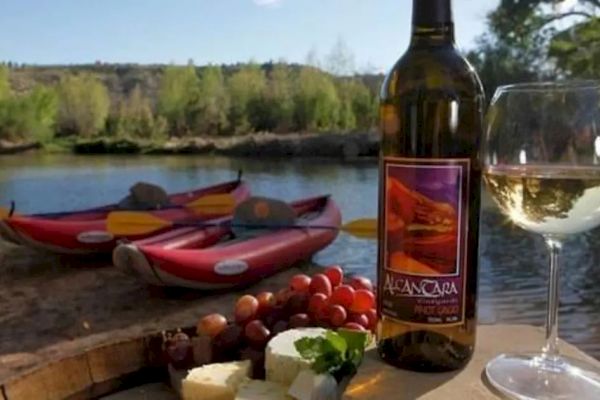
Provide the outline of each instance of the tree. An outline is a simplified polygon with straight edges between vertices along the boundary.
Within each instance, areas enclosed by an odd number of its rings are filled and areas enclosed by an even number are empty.
[[[477,48],[468,55],[479,72],[489,97],[493,92],[498,84],[547,79],[553,79],[559,76],[584,77],[597,77],[600,73],[600,27],[598,21],[600,6],[600,0],[501,0],[500,4],[488,17],[489,33],[479,38]]]
[[[194,134],[221,134],[226,132],[228,128],[228,115],[230,104],[230,98],[226,88],[225,81],[222,70],[219,66],[211,66],[204,68],[200,76],[199,85],[196,98],[191,107],[191,116]]]
[[[11,140],[25,139],[46,142],[53,137],[57,111],[57,99],[55,91],[51,88],[38,85],[29,94],[18,96],[14,96],[0,101],[0,137]]]
[[[342,103],[342,108],[340,112],[340,120],[339,124],[342,129],[350,130],[358,128],[365,129],[369,129],[374,125],[377,118],[377,102],[368,87],[358,79],[352,78],[347,78],[340,81],[338,85],[338,91],[340,99]]]
[[[264,73],[258,65],[254,64],[243,66],[228,79],[227,84],[229,94],[231,100],[229,112],[229,120],[230,128],[234,134],[241,134],[251,132],[254,127],[250,125],[249,105],[259,100],[265,89],[266,85],[266,78]]]
[[[192,103],[197,99],[199,80],[193,65],[188,65],[184,67],[178,66],[170,66],[165,69],[161,82],[158,95],[158,111],[167,120],[171,133],[177,135],[183,135],[189,132],[189,126],[187,118]]]
[[[275,64],[270,72],[268,81],[261,95],[248,104],[248,108],[251,124],[257,131],[288,132],[293,128],[294,104],[293,92],[294,88],[294,83],[292,74],[290,69],[286,64]]]
[[[297,129],[302,130],[315,130],[319,131],[335,129],[339,120],[340,101],[334,84],[330,76],[314,68],[308,67],[304,67],[300,70],[296,84],[297,90],[295,97],[295,111],[294,116]]]
[[[600,75],[600,18],[591,18],[576,24],[570,28],[555,35],[552,39],[550,44],[549,55],[556,60],[556,65],[560,73],[565,75],[583,78],[592,78],[597,79]]]
[[[117,136],[130,136],[142,138],[159,138],[164,136],[166,127],[164,124],[156,120],[153,114],[150,100],[143,95],[141,88],[138,83],[129,94],[126,99],[122,100],[119,106],[117,121]]]
[[[98,134],[104,129],[110,106],[110,100],[106,86],[94,76],[86,73],[78,75],[67,75],[62,78],[58,86],[59,107],[58,118],[58,122],[59,132],[63,134],[77,134],[86,137],[90,137]]]
[[[349,76],[355,74],[355,62],[354,55],[345,42],[341,37],[339,37],[332,48],[326,59],[326,67],[327,71],[336,76]]]
[[[6,66],[2,65],[4,66],[0,66],[0,101],[2,101],[10,97],[11,93],[11,89],[9,79],[9,70]]]

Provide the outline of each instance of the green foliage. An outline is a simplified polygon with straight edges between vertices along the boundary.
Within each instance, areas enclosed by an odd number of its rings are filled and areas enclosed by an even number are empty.
[[[289,67],[284,64],[278,64],[273,67],[266,84],[261,95],[248,104],[249,120],[255,131],[288,132],[293,128],[294,108],[294,79]]]
[[[204,134],[221,134],[227,131],[229,126],[228,115],[230,107],[230,97],[225,84],[225,80],[221,68],[217,66],[210,66],[205,68],[201,73],[196,97],[191,106],[190,118],[191,118],[194,133],[199,135]]]
[[[158,95],[158,112],[165,118],[168,123],[170,133],[179,136],[188,134],[190,130],[188,116],[194,102],[198,97],[198,92],[199,80],[193,65],[189,65],[184,67],[176,66],[170,66],[165,68]]]
[[[338,91],[342,104],[340,112],[340,119],[339,126],[343,129],[349,130],[358,128],[363,129],[369,129],[376,124],[378,104],[375,97],[363,83],[353,78],[341,80],[338,85]]]
[[[60,67],[22,67],[11,70],[0,64],[0,139],[41,141],[47,146],[49,141],[72,140],[76,137],[90,138],[102,135],[127,139],[159,140],[170,136],[246,134],[261,131],[284,133],[302,131],[309,132],[367,130],[375,125],[377,103],[375,94],[380,83],[379,76],[359,77],[339,77],[314,67],[303,67],[282,63],[259,65],[251,64],[228,67],[212,66],[196,68],[191,64],[184,66],[152,67],[141,68],[133,65],[108,65],[69,67],[66,71]],[[330,60],[343,58],[344,51],[338,50]],[[338,60],[335,65],[345,64]]]
[[[550,46],[549,55],[555,59],[558,70],[566,75],[583,78],[593,78],[597,79],[600,75],[600,18],[593,18],[577,24],[569,29],[559,33],[553,37]]]
[[[129,137],[151,139],[159,139],[165,136],[166,132],[166,121],[160,116],[155,119],[150,100],[144,96],[140,86],[136,85],[127,98],[121,101],[119,106],[117,120],[116,134],[120,137]]]
[[[53,89],[41,86],[37,86],[30,94],[26,95],[8,97],[0,101],[0,138],[11,140],[31,139],[45,143],[52,139],[54,131],[54,125],[56,120],[57,108],[57,98]]]
[[[104,130],[110,106],[110,99],[106,87],[99,79],[92,75],[87,73],[78,75],[68,75],[62,78],[58,86],[59,105],[58,120],[58,130],[61,134],[66,135],[76,134],[85,137],[95,136]]]
[[[600,74],[600,0],[579,0],[575,2],[555,0],[501,0],[500,4],[488,17],[490,32],[479,40],[478,48],[470,53],[470,58],[478,69],[487,92],[490,96],[498,85],[513,82],[552,79],[563,76],[579,78],[598,78]]]
[[[335,86],[331,77],[314,68],[308,67],[303,67],[300,71],[296,84],[297,90],[295,96],[295,122],[297,130],[306,131],[318,131],[336,129],[338,123],[341,104]]]
[[[250,121],[250,114],[249,110],[256,106],[259,103],[267,85],[264,72],[258,65],[251,64],[243,66],[228,79],[227,83],[228,91],[231,100],[229,112],[229,122],[231,131],[235,134],[242,134],[250,132],[252,128]]]
[[[9,80],[9,70],[6,66],[2,65],[1,67],[0,65],[0,101],[6,100],[11,94],[11,90]]]

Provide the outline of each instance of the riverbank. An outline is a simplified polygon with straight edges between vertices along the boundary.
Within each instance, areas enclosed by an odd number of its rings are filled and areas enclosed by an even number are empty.
[[[260,133],[229,137],[204,137],[172,138],[165,141],[122,138],[100,138],[56,141],[42,147],[39,143],[18,144],[8,143],[0,143],[0,154],[11,154],[36,149],[52,152],[61,151],[82,155],[115,154],[182,155],[186,154],[209,155],[218,155],[240,157],[313,157],[343,159],[352,159],[366,157],[377,157],[379,149],[379,135],[373,132],[358,132],[354,133],[302,133],[288,134]]]
[[[111,266],[109,260],[74,260],[36,252],[0,241],[0,382],[4,375],[39,361],[39,357],[57,355],[69,348],[69,343],[84,343],[88,347],[117,338],[136,336],[169,328],[193,325],[202,314],[213,312],[232,312],[235,298],[247,291],[229,293],[202,293],[185,290],[164,290],[148,287],[136,277]],[[292,275],[316,267],[309,264],[285,271],[247,290],[251,293],[282,288]],[[45,349],[43,354],[39,354],[39,349]]]
[[[372,133],[351,133],[289,134],[259,133],[248,135],[219,138],[209,137],[187,138],[174,138],[164,142],[135,141],[128,139],[98,139],[76,142],[73,147],[73,152],[77,154],[151,154],[155,155],[206,154],[243,157],[285,157],[289,156],[298,157],[324,157],[348,159],[360,157],[374,157],[378,155],[379,141],[379,135]]]
[[[0,155],[9,154],[16,154],[25,152],[33,150],[37,150],[41,148],[41,144],[37,142],[12,142],[0,140]]]

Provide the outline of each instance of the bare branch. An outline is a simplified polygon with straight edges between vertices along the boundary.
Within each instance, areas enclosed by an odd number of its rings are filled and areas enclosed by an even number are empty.
[[[565,18],[572,17],[576,17],[576,16],[588,18],[595,18],[595,16],[594,15],[584,11],[569,11],[571,12],[559,13],[561,14],[556,14],[545,19],[543,26],[545,26],[551,23]],[[594,0],[592,1],[596,1],[600,2],[600,0]]]

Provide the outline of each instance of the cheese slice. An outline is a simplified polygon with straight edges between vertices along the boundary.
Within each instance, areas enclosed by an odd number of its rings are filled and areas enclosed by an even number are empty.
[[[183,400],[234,400],[239,387],[244,380],[249,377],[251,368],[251,362],[247,360],[239,362],[209,364],[201,367],[190,370],[182,383],[182,396]]]
[[[284,386],[278,383],[259,380],[250,380],[244,382],[239,388],[238,393],[234,400],[292,400],[292,397],[287,395],[287,387]]]
[[[297,340],[306,337],[315,337],[324,336],[326,332],[323,328],[306,328],[302,329],[294,329],[282,332],[273,338],[268,344],[265,351],[265,360],[266,380],[279,383],[289,387],[301,371],[306,370],[310,368],[310,361],[303,359],[297,351],[294,344]]]

